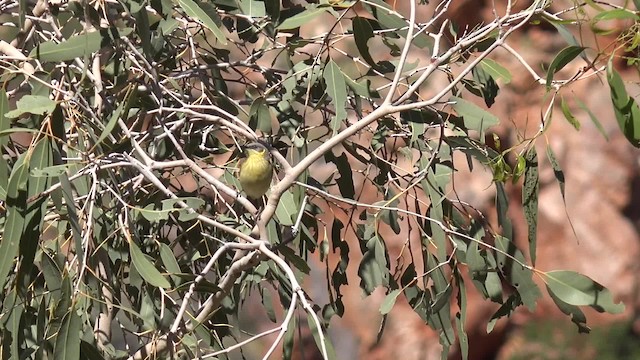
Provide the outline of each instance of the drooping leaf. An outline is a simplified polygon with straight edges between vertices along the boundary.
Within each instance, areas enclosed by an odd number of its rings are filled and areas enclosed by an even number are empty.
[[[530,254],[532,265],[535,265],[536,258],[537,238],[538,210],[539,184],[539,174],[537,154],[535,146],[531,146],[525,155],[526,165],[522,195],[522,200],[524,216],[527,223],[528,231],[529,252]]]
[[[593,18],[594,22],[610,20],[627,20],[640,21],[640,16],[632,11],[625,9],[614,9],[612,10],[607,10],[600,12]]]
[[[565,118],[576,130],[580,130],[581,125],[578,119],[572,114],[570,109],[564,98],[561,98],[561,109]]]
[[[561,300],[552,292],[548,291],[550,296],[558,308],[564,313],[569,316],[572,322],[577,325],[579,333],[589,333],[591,329],[587,325],[587,320],[585,315],[580,308],[574,305],[569,304]]]
[[[487,325],[487,333],[491,333],[493,330],[496,324],[499,319],[506,316],[510,316],[515,310],[518,306],[522,304],[519,294],[512,294],[492,316]]]
[[[28,177],[28,164],[25,160],[27,154],[23,154],[15,164],[10,176],[7,192],[7,209],[6,222],[4,225],[4,232],[0,246],[0,284],[5,284],[7,275],[13,266],[14,260],[18,254],[20,242],[23,233],[27,209],[26,198],[27,200],[26,188]]]
[[[607,68],[607,78],[609,86],[615,115],[621,130],[629,142],[636,147],[640,147],[640,108],[633,97],[629,96],[626,90],[621,77],[614,68],[612,61],[609,61]]]
[[[467,360],[469,351],[469,342],[468,337],[465,330],[467,307],[467,302],[466,287],[464,283],[464,280],[460,273],[456,272],[456,279],[458,283],[458,306],[460,310],[456,315],[455,321],[457,330],[460,349],[462,360]]]
[[[326,359],[333,360],[337,359],[336,353],[330,340],[327,335],[327,329],[318,329],[318,325],[311,315],[309,313],[307,316],[307,321],[309,328],[311,331],[318,349],[323,349],[323,343],[326,350]],[[324,333],[323,339],[321,339],[320,335],[320,330]]]
[[[249,112],[250,118],[249,126],[253,129],[259,130],[265,134],[270,134],[272,131],[272,120],[268,105],[264,97],[259,97],[254,100],[252,104]]]
[[[369,50],[368,41],[374,37],[373,29],[368,19],[363,17],[357,16],[353,18],[352,23],[354,35],[354,40],[361,56],[364,61],[371,66],[375,68],[377,65],[371,56]]]
[[[290,191],[285,191],[282,195],[276,209],[276,215],[279,223],[284,226],[290,226],[294,225],[295,220],[299,211],[302,211],[296,203],[293,193]]]
[[[387,295],[383,301],[380,306],[380,312],[383,316],[384,315],[390,312],[394,305],[398,296],[402,293],[400,289],[396,289],[387,294]]]
[[[343,152],[340,156],[335,156],[331,151],[325,154],[325,159],[330,162],[332,162],[336,165],[340,178],[336,179],[341,195],[346,198],[350,199],[354,199],[355,195],[355,191],[353,178],[353,174],[350,163],[349,165],[347,154]]]
[[[343,73],[337,64],[331,59],[327,64],[323,72],[323,77],[327,87],[327,92],[330,97],[335,108],[335,116],[332,120],[331,124],[331,128],[334,134],[338,131],[343,120],[347,119],[346,103],[347,99],[346,82]]]
[[[80,316],[78,315],[74,306],[72,306],[69,312],[65,315],[55,341],[54,354],[54,359],[66,359],[71,360],[80,359],[80,332],[82,324]]]
[[[591,111],[579,98],[575,98],[575,100],[578,104],[580,108],[584,110],[589,116],[589,118],[606,140],[608,140],[609,139],[606,131],[596,116]]]
[[[520,296],[522,302],[532,311],[535,309],[536,303],[541,296],[540,290],[532,278],[533,271],[523,265],[526,261],[521,251],[519,251],[513,242],[506,238],[501,236],[495,236],[495,245],[498,250],[496,257],[499,265],[508,282],[514,286]]]
[[[607,312],[613,314],[624,312],[625,305],[621,303],[614,303],[612,295],[608,289],[584,275],[572,271],[561,270],[545,272],[541,274],[547,286],[548,291],[552,293],[560,300],[568,304],[576,306],[589,306],[600,312]]]

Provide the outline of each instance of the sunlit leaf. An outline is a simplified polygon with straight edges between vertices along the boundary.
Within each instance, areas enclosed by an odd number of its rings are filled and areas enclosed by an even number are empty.
[[[226,37],[214,21],[195,1],[191,0],[178,0],[178,3],[188,16],[196,20],[200,21],[212,32],[219,42],[223,45],[227,45],[227,41]]]
[[[387,294],[387,295],[383,301],[380,306],[380,312],[383,316],[384,315],[390,312],[394,305],[398,296],[402,293],[400,289],[396,289]]]
[[[308,24],[313,21],[316,17],[326,12],[328,9],[327,7],[317,6],[314,4],[308,6],[305,10],[293,16],[286,19],[281,23],[277,27],[278,30],[288,30],[298,28],[304,24]]]
[[[453,102],[452,108],[464,119],[464,124],[466,128],[480,132],[482,135],[489,128],[499,123],[498,118],[490,113],[484,110],[472,103],[457,97],[453,97],[448,100]]]
[[[560,300],[568,304],[578,306],[589,306],[600,312],[606,312],[614,314],[623,312],[625,307],[622,303],[614,303],[612,295],[608,289],[584,275],[572,271],[560,270],[541,273],[546,283],[548,291],[553,293]]]
[[[71,60],[75,58],[82,58],[91,54],[97,51],[101,48],[102,40],[102,36],[100,32],[91,32],[73,36],[62,42],[51,41],[42,43],[37,46],[30,52],[29,57],[38,59],[41,61],[58,62]]]
[[[16,103],[17,108],[13,110],[6,113],[5,116],[9,118],[15,118],[20,116],[26,113],[33,114],[42,115],[53,112],[56,106],[56,102],[52,100],[45,96],[25,95]]]
[[[505,84],[511,83],[512,76],[508,70],[504,67],[498,63],[491,59],[486,58],[481,61],[480,66],[494,78],[503,80]]]
[[[585,49],[584,47],[576,46],[570,46],[559,52],[551,63],[547,71],[546,85],[549,89],[553,80],[553,75],[559,71],[563,68],[574,59],[582,53]]]
[[[346,103],[347,99],[346,82],[343,73],[337,64],[331,59],[327,64],[323,72],[323,77],[327,86],[327,93],[331,96],[335,109],[335,117],[333,118],[331,128],[334,133],[338,131],[343,120],[347,119]]]

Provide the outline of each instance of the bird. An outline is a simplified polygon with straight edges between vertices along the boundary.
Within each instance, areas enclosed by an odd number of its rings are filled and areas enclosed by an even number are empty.
[[[245,146],[244,153],[245,157],[239,161],[238,166],[239,170],[238,177],[242,189],[247,196],[252,199],[260,199],[267,191],[270,188],[273,175],[273,166],[270,153],[264,144],[257,142],[251,142]]]

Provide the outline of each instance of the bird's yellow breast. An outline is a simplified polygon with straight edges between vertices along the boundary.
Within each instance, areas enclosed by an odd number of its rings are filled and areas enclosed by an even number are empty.
[[[249,149],[247,152],[247,157],[240,166],[239,176],[239,180],[243,190],[250,197],[256,199],[262,197],[270,187],[273,173],[273,168],[269,160],[267,150],[259,151]]]

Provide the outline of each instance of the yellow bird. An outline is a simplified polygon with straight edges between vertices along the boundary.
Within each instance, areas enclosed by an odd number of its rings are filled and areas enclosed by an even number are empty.
[[[244,152],[246,157],[240,160],[238,165],[239,169],[239,181],[242,189],[250,199],[260,199],[267,191],[271,185],[273,174],[273,167],[270,154],[265,145],[257,142],[253,142],[246,145]]]

